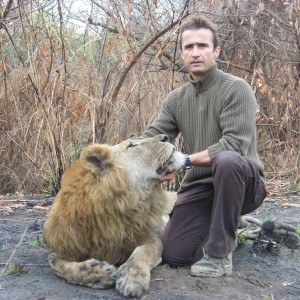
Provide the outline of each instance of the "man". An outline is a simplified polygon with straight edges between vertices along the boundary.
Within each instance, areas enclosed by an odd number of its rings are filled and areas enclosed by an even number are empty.
[[[143,137],[164,133],[172,140],[181,132],[189,154],[186,158],[186,174],[177,195],[177,200],[164,233],[163,240],[164,249],[163,254],[163,261],[172,266],[182,266],[191,265],[191,274],[195,276],[216,277],[232,273],[232,253],[236,246],[236,231],[240,215],[251,212],[261,205],[266,193],[263,179],[263,167],[256,150],[256,129],[255,125],[256,99],[250,86],[242,79],[223,72],[217,68],[216,61],[220,52],[216,30],[214,24],[203,18],[194,18],[182,25],[180,41],[181,56],[190,75],[190,79],[188,83],[170,93],[164,102],[159,116],[144,134]],[[171,180],[177,175],[175,171],[165,175],[162,181]]]

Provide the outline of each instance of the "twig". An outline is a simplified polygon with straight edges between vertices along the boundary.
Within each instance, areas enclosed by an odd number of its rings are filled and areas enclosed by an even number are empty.
[[[286,130],[290,130],[288,131],[292,132],[296,134],[299,134],[300,136],[300,132],[293,130],[289,128],[280,126],[281,125],[271,124],[267,124],[259,123],[255,125],[259,127],[260,126],[275,127],[276,127]]]
[[[217,62],[223,64],[245,71],[252,74],[254,70],[252,69],[248,69],[235,64],[233,64],[227,61],[222,61],[218,59],[217,58]]]
[[[24,222],[29,221],[36,220],[36,218],[23,218],[17,219],[19,218],[15,218],[13,219],[0,219],[0,221],[13,221],[13,222],[17,221]],[[38,212],[40,211],[36,211],[34,212]]]
[[[12,222],[16,221],[20,221],[22,222],[25,221],[29,221],[36,220],[36,218],[27,218],[23,219],[0,219],[0,221],[14,221]]]
[[[296,203],[283,203],[281,206],[281,208],[300,208],[300,204]]]
[[[14,1],[13,0],[9,0],[6,5],[3,15],[2,14],[1,19],[5,20],[9,13],[12,7]],[[2,27],[0,24],[0,29],[2,29]]]
[[[47,264],[22,264],[22,266],[50,266]],[[0,265],[6,265],[6,263],[0,263]]]
[[[21,244],[27,231],[28,227],[28,224],[25,228],[25,229],[18,244],[12,253],[10,257],[4,267],[0,274],[0,278],[1,277],[6,269],[7,265],[8,266],[17,250]]]
[[[41,169],[37,164],[31,157],[17,142],[4,128],[0,126],[0,132],[2,131],[8,136],[11,141],[15,143],[18,148],[23,152],[36,168],[41,172]]]
[[[258,278],[256,279],[259,284],[263,287],[265,287],[265,285],[266,284],[262,283]]]
[[[178,24],[186,15],[182,14],[178,19],[170,24],[162,30],[149,40],[148,41],[142,48],[132,59],[123,72],[122,72],[118,82],[112,94],[111,98],[114,103],[117,98],[117,96],[126,77],[129,72],[136,62],[149,47],[160,37]]]
[[[33,200],[25,199],[0,199],[0,203],[7,202],[29,202]]]
[[[102,27],[103,28],[110,32],[117,34],[119,34],[120,33],[118,29],[116,28],[110,27],[105,24],[102,22],[98,22],[94,21],[92,17],[90,16],[87,21],[88,21],[89,24]],[[78,19],[77,19],[77,20],[81,21]],[[74,19],[76,19],[75,17]]]

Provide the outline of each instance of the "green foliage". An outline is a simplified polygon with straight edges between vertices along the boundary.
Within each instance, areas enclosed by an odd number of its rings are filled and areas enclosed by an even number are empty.
[[[74,148],[73,148],[69,150],[69,157],[72,159],[74,159],[78,154],[77,150]]]
[[[243,245],[248,245],[252,242],[251,241],[247,239],[243,236],[242,235],[238,235],[238,245],[245,246]]]
[[[46,195],[55,195],[56,193],[55,182],[54,184],[53,180],[50,180],[42,190],[42,193]]]
[[[26,257],[30,255],[30,253],[26,250],[22,252],[21,255],[21,256]]]
[[[262,217],[258,219],[260,220],[259,221],[263,223],[268,220],[266,219],[268,218]]]
[[[296,228],[296,231],[299,236],[300,234],[300,224],[298,224]]]
[[[28,270],[26,270],[24,266],[20,264],[18,264],[12,263],[8,265],[6,273],[8,275],[20,275],[28,272]]]
[[[3,252],[8,250],[9,249],[10,249],[9,245],[5,243],[6,244],[3,244],[0,248],[0,252]]]
[[[45,243],[42,238],[37,237],[37,239],[33,241],[29,242],[30,245],[41,248],[47,248],[46,244]]]
[[[300,183],[296,183],[292,185],[289,187],[288,193],[289,192],[300,192]]]

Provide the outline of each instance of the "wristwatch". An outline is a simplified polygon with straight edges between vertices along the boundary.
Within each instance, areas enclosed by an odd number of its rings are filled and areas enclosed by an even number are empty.
[[[185,154],[185,162],[183,168],[186,170],[188,170],[192,168],[192,163],[191,165],[190,159],[188,154]]]

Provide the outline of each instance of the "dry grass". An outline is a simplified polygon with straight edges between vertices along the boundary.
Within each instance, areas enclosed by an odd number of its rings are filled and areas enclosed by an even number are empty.
[[[178,25],[170,26],[172,18],[179,20],[187,14],[181,1],[175,2],[167,10],[162,8],[167,3],[151,3],[143,9],[132,4],[129,6],[113,0],[108,8],[101,7],[102,0],[93,9],[94,15],[105,16],[97,21],[103,26],[95,25],[96,19],[91,18],[85,32],[78,34],[71,28],[65,26],[67,15],[66,10],[61,10],[56,21],[50,14],[47,6],[34,11],[36,1],[31,1],[33,6],[20,3],[21,7],[7,7],[8,12],[0,25],[0,81],[0,124],[1,128],[0,143],[1,166],[0,179],[0,193],[37,193],[44,192],[55,193],[59,188],[59,179],[64,169],[78,156],[83,146],[93,142],[116,143],[123,139],[141,134],[153,120],[159,111],[162,101],[169,91],[185,82],[186,74],[180,72],[182,65],[175,47]],[[200,1],[189,3],[189,15],[200,11],[216,20],[219,27],[223,52],[219,64],[221,69],[245,78],[252,86],[258,98],[257,125],[260,154],[266,167],[268,180],[289,182],[283,189],[299,189],[300,147],[299,77],[300,71],[299,55],[300,51],[299,16],[295,0],[288,8],[276,2],[264,6],[252,1],[245,1],[238,7],[225,1]],[[57,1],[58,6],[64,7],[64,1]],[[107,19],[105,30],[102,20]],[[147,11],[142,16],[139,11]],[[178,148],[183,143],[178,140]]]

